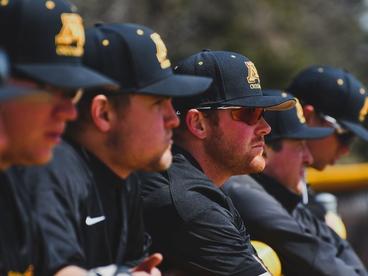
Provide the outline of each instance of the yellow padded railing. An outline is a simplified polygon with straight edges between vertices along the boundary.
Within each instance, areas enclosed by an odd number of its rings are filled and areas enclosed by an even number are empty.
[[[368,163],[356,163],[358,164],[353,164],[335,165],[327,168],[322,172],[309,168],[307,170],[307,182],[311,184],[314,190],[319,191],[335,191],[350,190],[355,189],[368,188]]]
[[[281,267],[281,263],[279,258],[277,254],[271,247],[264,243],[259,241],[252,240],[251,243],[257,252],[258,257],[262,260],[264,264],[272,275],[275,276],[281,276],[282,271]]]

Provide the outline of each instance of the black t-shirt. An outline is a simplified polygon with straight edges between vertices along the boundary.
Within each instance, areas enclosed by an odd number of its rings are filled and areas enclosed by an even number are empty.
[[[145,223],[153,241],[153,250],[163,253],[164,259],[163,270],[175,269],[186,272],[186,275],[259,275],[266,272],[255,256],[256,254],[251,244],[242,220],[228,197],[207,178],[195,160],[181,149],[174,157],[172,166],[165,173],[141,174],[143,189]]]
[[[365,268],[347,241],[343,240],[323,222],[316,218],[304,205],[300,204],[301,198],[288,190],[278,182],[264,174],[260,174],[248,181],[249,176],[245,177],[232,177],[224,186],[224,190],[232,199],[241,216],[246,223],[252,239],[263,241],[272,247],[277,253],[281,261],[284,275],[367,275]],[[259,184],[254,184],[254,178]]]
[[[55,149],[53,160],[48,165],[40,167],[14,168],[12,172],[15,181],[28,186],[31,200],[41,232],[47,246],[47,274],[53,274],[63,267],[70,265],[76,265],[87,269],[112,264],[121,264],[132,266],[146,256],[148,238],[144,233],[140,187],[134,174],[125,180],[117,176],[101,161],[81,147],[70,143],[64,142]]]
[[[25,191],[26,187],[19,186],[19,183],[15,183],[11,181],[11,177],[5,173],[1,173],[0,176],[0,275],[16,275],[11,273],[19,273],[19,275],[42,275],[43,273],[39,270],[41,262],[40,255],[40,251],[42,247],[38,230],[33,218],[31,203]]]

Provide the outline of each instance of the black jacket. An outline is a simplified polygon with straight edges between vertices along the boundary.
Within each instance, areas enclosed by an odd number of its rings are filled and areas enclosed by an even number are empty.
[[[259,275],[266,272],[254,255],[256,254],[251,244],[242,220],[228,197],[208,179],[196,161],[185,151],[176,149],[172,166],[165,173],[142,174],[145,222],[153,241],[153,250],[164,253],[164,270],[173,268],[186,271],[186,275]]]
[[[17,183],[28,187],[29,193],[42,237],[47,245],[47,274],[52,275],[61,268],[70,265],[77,265],[87,269],[103,265],[116,264],[134,265],[146,255],[148,239],[144,232],[140,188],[134,175],[125,180],[114,174],[110,169],[94,156],[78,145],[65,142],[55,149],[53,160],[47,166],[20,168],[14,168],[9,172]]]
[[[11,176],[1,172],[0,177],[0,276],[10,275],[11,272],[21,275],[41,275],[45,274],[40,269],[42,265],[41,253],[43,245],[39,230],[33,217],[31,201],[25,191],[27,187],[22,186],[12,180]]]
[[[367,275],[365,268],[347,241],[343,240],[323,222],[316,218],[305,206],[300,203],[301,198],[284,187],[279,183],[264,174],[252,176],[260,184],[248,182],[247,177],[233,178],[223,186],[225,190],[231,198],[247,226],[252,239],[263,241],[272,247],[277,253],[280,258],[284,275]]]

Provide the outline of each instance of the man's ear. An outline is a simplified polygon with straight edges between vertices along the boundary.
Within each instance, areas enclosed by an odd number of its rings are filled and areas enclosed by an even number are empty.
[[[106,95],[101,95],[103,94],[95,96],[92,100],[90,113],[91,111],[91,117],[94,124],[96,128],[102,132],[107,132],[111,129],[113,117],[114,117],[114,113],[111,105]]]
[[[303,113],[306,120],[307,124],[310,124],[311,120],[313,120],[315,112],[315,110],[313,106],[311,105],[304,105],[303,108]]]
[[[185,122],[190,133],[191,133],[196,137],[200,139],[202,139],[206,138],[207,134],[207,128],[205,120],[203,113],[196,109],[190,109],[187,113],[186,115]]]

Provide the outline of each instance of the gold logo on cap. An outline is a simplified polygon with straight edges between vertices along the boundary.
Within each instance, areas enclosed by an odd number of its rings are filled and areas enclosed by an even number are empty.
[[[108,39],[103,39],[102,41],[102,45],[106,47],[109,46],[110,43]]]
[[[298,99],[294,98],[296,99],[296,106],[295,104],[296,112],[297,116],[300,122],[300,123],[304,124],[306,121],[305,117],[304,116],[303,109]]]
[[[368,97],[365,97],[365,100],[363,105],[359,113],[359,121],[362,122],[365,120],[366,116],[368,113]]]
[[[61,56],[72,56],[79,57],[83,55],[84,49],[85,39],[85,35],[83,26],[82,19],[79,14],[67,13],[61,14],[62,27],[59,33],[55,37],[56,53]]]
[[[46,8],[50,10],[54,9],[56,5],[54,4],[56,3],[50,0],[46,1],[45,4]]]
[[[248,72],[247,81],[250,86],[251,89],[259,89],[261,88],[260,83],[260,79],[257,70],[255,66],[252,61],[246,61],[245,64],[248,70]]]
[[[162,69],[165,69],[171,66],[171,62],[170,61],[167,57],[167,49],[159,34],[155,33],[152,33],[150,36],[153,42],[155,43],[156,47],[156,56],[159,62]]]

